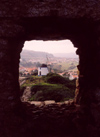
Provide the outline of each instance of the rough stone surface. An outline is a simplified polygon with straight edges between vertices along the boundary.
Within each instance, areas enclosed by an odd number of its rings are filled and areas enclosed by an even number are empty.
[[[1,0],[0,3],[0,137],[31,137],[39,131],[45,133],[45,131],[56,133],[55,131],[63,131],[60,133],[65,133],[68,132],[67,136],[84,137],[98,137],[100,133],[100,0],[50,0]],[[19,85],[18,80],[18,76],[20,53],[24,44],[25,40],[60,40],[64,39],[69,39],[73,42],[74,46],[78,48],[77,53],[79,56],[79,69],[80,73],[78,83],[79,81],[78,93],[76,97],[75,102],[69,103],[69,107],[61,108],[62,110],[61,112],[57,106],[57,111],[50,106],[49,113],[47,108],[43,109],[41,114],[41,109],[37,112],[38,108],[35,108],[36,111],[33,110],[34,105],[27,104],[23,104],[20,100]],[[65,111],[62,118],[58,120],[59,116],[54,113],[58,112],[61,116],[63,111]],[[56,116],[54,117],[50,116],[50,121],[49,118],[49,114],[51,112]],[[32,130],[34,126],[37,130]],[[38,116],[38,120],[34,121],[33,119],[37,119]],[[65,126],[62,128],[61,123]],[[46,118],[46,113],[48,115]],[[48,131],[49,127],[51,129]],[[73,103],[74,109],[72,106]],[[52,129],[52,125],[54,125]],[[61,128],[62,130],[58,130]],[[47,121],[49,124],[48,126]]]
[[[26,87],[26,89],[24,91],[22,96],[21,97],[21,101],[24,102],[28,102],[28,101],[31,96],[31,92],[30,87]]]

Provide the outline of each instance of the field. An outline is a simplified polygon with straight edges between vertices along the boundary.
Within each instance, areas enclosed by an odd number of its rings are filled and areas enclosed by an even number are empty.
[[[54,69],[58,67],[59,66],[61,66],[61,69],[62,71],[67,70],[77,70],[78,61],[77,63],[77,61],[73,61],[69,60],[65,62],[63,62],[63,61],[54,65],[53,67]]]

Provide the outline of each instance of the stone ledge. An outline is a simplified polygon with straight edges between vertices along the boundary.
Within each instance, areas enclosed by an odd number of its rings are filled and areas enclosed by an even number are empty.
[[[41,107],[41,106],[52,105],[59,105],[57,106],[65,104],[66,105],[70,105],[74,104],[74,99],[73,101],[72,99],[67,101],[61,102],[56,102],[53,100],[39,101],[28,101],[28,103],[33,105]]]

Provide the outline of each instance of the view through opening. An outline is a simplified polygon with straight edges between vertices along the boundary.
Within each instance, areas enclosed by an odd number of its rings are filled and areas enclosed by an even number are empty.
[[[22,51],[21,56],[19,68],[19,79],[21,96],[21,100],[26,102],[29,101],[35,103],[37,103],[34,101],[48,101],[52,103],[57,102],[64,102],[70,99],[73,99],[75,95],[76,81],[77,78],[78,80],[78,72],[77,67],[79,59],[75,52],[77,48],[75,48],[70,40],[63,40],[61,41],[45,41],[47,42],[41,41],[26,41],[24,45],[24,47]]]

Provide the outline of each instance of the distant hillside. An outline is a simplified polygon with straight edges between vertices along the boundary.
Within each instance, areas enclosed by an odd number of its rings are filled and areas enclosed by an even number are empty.
[[[31,68],[36,67],[36,68],[40,66],[41,66],[41,64],[51,63],[52,69],[61,71],[68,70],[76,69],[76,67],[78,64],[78,56],[77,58],[76,54],[72,53],[59,53],[53,54],[55,55],[45,52],[36,51],[28,50],[23,50],[21,54],[20,65],[22,67]],[[48,56],[48,60],[47,58]]]
[[[54,57],[53,54],[50,54],[46,52],[42,52],[29,50],[23,50],[21,54],[21,59],[28,59],[39,58],[43,57],[41,58],[46,58],[46,56],[50,57]]]
[[[78,54],[77,56],[76,53],[54,53],[52,54],[56,57],[60,57],[71,58],[78,58]]]

